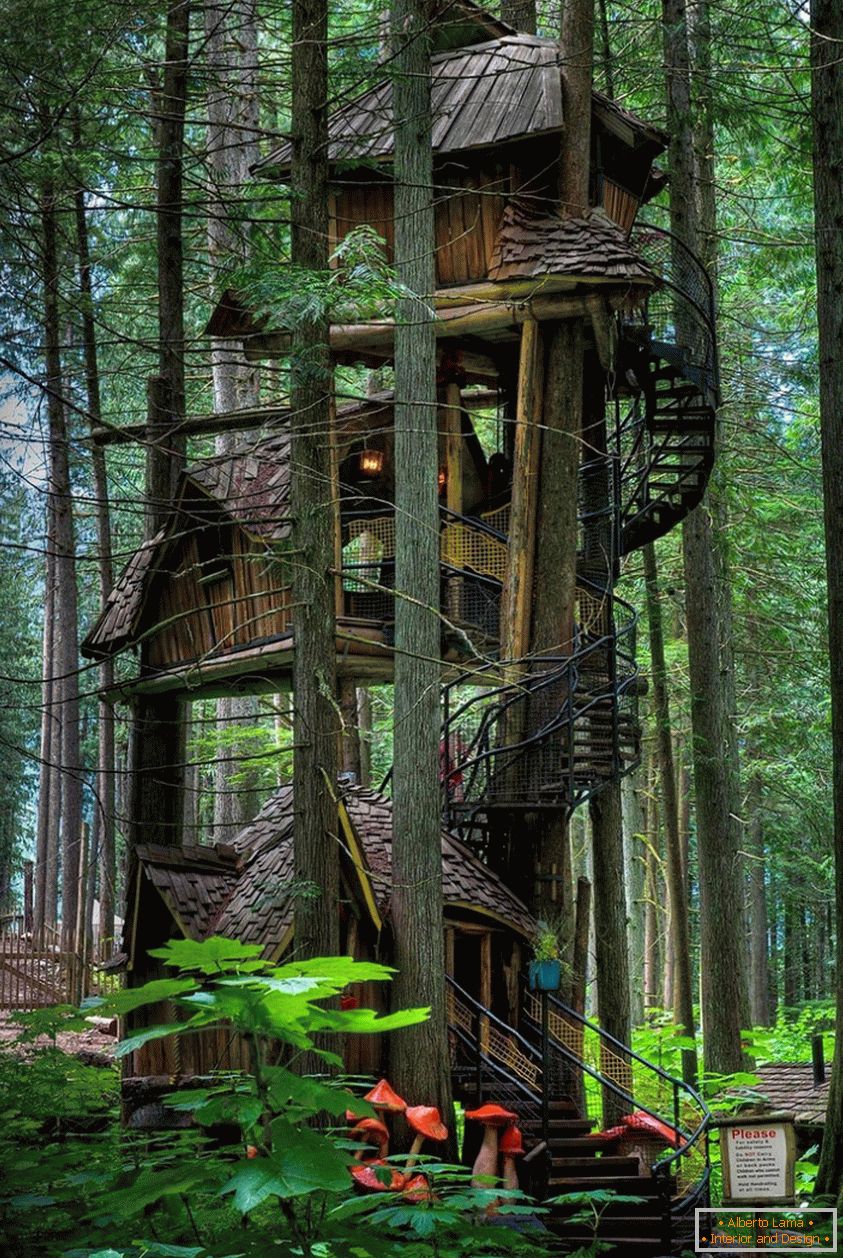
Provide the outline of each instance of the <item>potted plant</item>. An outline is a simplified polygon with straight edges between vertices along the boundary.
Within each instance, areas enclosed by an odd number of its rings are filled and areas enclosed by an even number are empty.
[[[561,982],[561,973],[562,967],[559,942],[556,931],[546,922],[539,922],[537,931],[533,941],[533,958],[529,967],[529,983],[532,990],[551,992],[559,990]]]

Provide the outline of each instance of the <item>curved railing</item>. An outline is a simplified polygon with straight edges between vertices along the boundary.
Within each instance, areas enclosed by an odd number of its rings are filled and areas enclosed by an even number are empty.
[[[634,657],[635,612],[629,604],[581,578],[579,593],[604,609],[591,625],[590,638],[571,655],[498,663],[473,672],[469,681],[474,693],[459,702],[456,697],[466,678],[457,679],[443,687],[443,771],[446,823],[464,823],[467,812],[498,806],[550,805],[574,807],[600,786],[600,777],[610,778],[632,769],[637,757],[637,724],[634,704],[638,673]],[[491,685],[483,689],[483,674],[489,674]],[[625,616],[620,627],[614,622],[619,611]],[[597,742],[602,760],[597,760]]]
[[[585,1078],[585,1109],[602,1104],[608,1096],[617,1113],[642,1111],[673,1129],[677,1136],[677,1147],[666,1153],[654,1163],[651,1169],[654,1176],[676,1177],[683,1203],[705,1190],[709,1177],[708,1138],[711,1116],[705,1101],[693,1087],[642,1056],[552,994],[547,994],[549,1044],[569,1068],[573,1068]],[[525,996],[525,1012],[537,1036],[540,1031],[542,1018],[541,999],[530,992]]]
[[[716,408],[719,389],[719,372],[716,329],[716,300],[713,282],[700,258],[670,231],[645,221],[637,221],[630,234],[630,244],[661,278],[661,286],[649,296],[646,315],[649,338],[666,362],[675,357],[674,365],[683,369]]]

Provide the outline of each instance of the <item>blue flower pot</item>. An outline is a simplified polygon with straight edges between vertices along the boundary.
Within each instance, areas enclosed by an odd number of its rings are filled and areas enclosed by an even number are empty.
[[[556,960],[531,961],[529,968],[529,983],[531,990],[550,992],[558,991],[561,984],[561,962]]]

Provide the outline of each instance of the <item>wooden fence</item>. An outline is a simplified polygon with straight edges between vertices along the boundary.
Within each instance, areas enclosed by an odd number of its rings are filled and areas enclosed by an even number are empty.
[[[101,993],[119,986],[119,976],[100,970],[98,959],[84,960],[75,953],[62,950],[58,933],[48,927],[37,937],[15,928],[19,923],[10,923],[10,928],[0,930],[0,1010],[29,1011],[57,1004],[77,1004],[84,996]]]

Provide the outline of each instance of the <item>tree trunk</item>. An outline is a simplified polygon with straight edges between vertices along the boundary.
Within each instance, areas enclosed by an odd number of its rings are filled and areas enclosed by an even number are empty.
[[[102,695],[98,704],[97,734],[98,742],[94,833],[96,837],[94,848],[95,859],[89,858],[91,869],[99,865],[99,891],[100,895],[99,934],[101,940],[112,940],[114,935],[116,867],[115,822],[115,716],[111,700],[105,697],[112,689],[115,677],[113,660],[110,656],[100,664],[99,679]],[[77,253],[78,257],[87,404],[89,425],[93,428],[100,425],[102,417],[99,368],[85,193],[80,187],[75,195]],[[104,449],[96,443],[91,443],[91,458],[97,537],[97,559],[100,605],[104,607],[113,585],[113,567],[111,549],[111,528],[107,473]],[[75,125],[74,145],[81,148],[78,118]]]
[[[629,1044],[631,1039],[630,1006],[630,988],[624,883],[621,798],[620,781],[614,781],[593,797],[590,806],[592,825],[596,967],[600,1026],[623,1044]],[[608,1091],[604,1091],[603,1104],[604,1125],[611,1126],[622,1113],[628,1112],[628,1106]],[[631,1092],[631,1068],[624,1086]]]
[[[368,789],[371,784],[371,750],[372,728],[371,697],[368,688],[360,686],[357,690],[358,736],[360,752],[360,785]]]
[[[811,0],[811,51],[814,142],[814,187],[818,296],[820,395],[831,682],[837,959],[836,972],[837,1026],[843,1026],[843,819],[843,476],[843,361],[843,172],[840,165],[843,152],[843,65],[839,56],[843,40],[843,8],[833,0]],[[839,1197],[843,1188],[843,1053],[837,1051],[832,1073],[827,1114],[816,1191]]]
[[[335,711],[336,676],[334,536],[329,445],[331,370],[326,319],[303,319],[294,330],[291,363],[291,504],[294,562],[292,586],[295,644],[293,667],[294,725],[294,863],[296,880],[315,888],[318,895],[301,897],[295,907],[296,948],[301,956],[335,955],[339,949],[339,857],[336,795],[338,724]],[[293,15],[292,131],[293,151],[291,179],[292,261],[300,269],[321,277],[328,265],[327,0],[294,0]]]
[[[55,624],[53,650],[58,732],[53,744],[61,770],[61,890],[62,945],[67,950],[74,950],[79,894],[82,812],[83,767],[81,758],[78,677],[78,639],[75,537],[67,423],[63,393],[59,322],[59,285],[55,191],[49,180],[44,186],[41,201],[46,382],[49,431],[49,493],[54,525],[53,537],[55,573]]]
[[[355,783],[362,784],[362,760],[358,708],[358,692],[353,679],[343,679],[338,685],[338,696],[342,722],[341,748],[340,763],[343,773],[351,775]]]
[[[397,278],[410,295],[397,302],[395,340],[395,476],[396,554],[393,881],[392,909],[397,970],[392,993],[393,1006],[430,1005],[431,1019],[408,1036],[396,1035],[390,1050],[395,1087],[438,1106],[450,1129],[452,1108],[445,1006],[439,768],[439,675],[440,667],[437,395],[435,335],[427,304],[435,286],[429,47],[427,34],[431,15],[426,0],[398,0],[392,11],[394,67],[395,165],[395,254]]]
[[[679,816],[664,642],[663,623],[654,544],[650,543],[643,548],[643,558],[649,633],[656,746],[660,780],[666,854],[666,879],[668,888],[670,919],[671,990],[670,995],[675,1019],[682,1035],[694,1038],[694,1017],[687,892],[683,869]],[[682,1055],[684,1080],[689,1083],[695,1082],[697,1070],[696,1050],[687,1048]],[[665,1001],[669,997],[666,984]]]
[[[748,799],[749,815],[748,833],[750,860],[750,979],[751,1021],[753,1026],[770,1026],[770,1020],[768,939],[768,922],[765,851],[760,779],[756,776],[751,782]]]
[[[254,0],[236,0],[232,3],[204,0],[205,56],[208,79],[208,161],[210,189],[208,205],[208,245],[212,302],[218,298],[226,271],[247,259],[246,225],[238,222],[238,213],[249,178],[249,170],[258,158],[258,125],[256,16]],[[246,744],[236,738],[237,728],[256,722],[259,707],[253,696],[226,696],[217,701],[218,728],[223,737],[215,772],[213,836],[215,842],[228,842],[256,814],[258,803],[256,788],[239,761],[246,753]],[[245,361],[240,343],[216,339],[210,342],[215,411],[220,413],[258,405],[259,397],[258,369]],[[234,449],[244,436],[232,433],[216,437],[215,453],[222,456]]]
[[[632,1026],[642,1025],[644,1018],[644,993],[643,980],[644,958],[644,907],[645,849],[644,845],[645,823],[638,782],[639,774],[626,776],[621,782],[624,837],[624,860],[626,883],[626,896],[629,927],[630,1015]]]
[[[55,547],[52,502],[48,499],[45,510],[46,538],[43,635],[42,642],[42,706],[40,744],[39,784],[36,841],[34,930],[37,936],[43,935],[45,925],[54,926],[56,918],[58,851],[61,815],[54,815],[55,804],[60,808],[60,776],[55,735],[58,717],[55,709],[56,685],[54,678],[55,576]]]
[[[746,995],[741,869],[733,823],[734,803],[725,699],[721,679],[721,628],[716,567],[709,509],[701,505],[686,519],[683,530],[694,773],[696,802],[700,895],[700,952],[705,1068],[718,1073],[736,1072],[743,1063],[740,1033]],[[700,222],[698,209],[686,0],[663,0],[671,191],[671,230],[693,252],[700,253]]]

